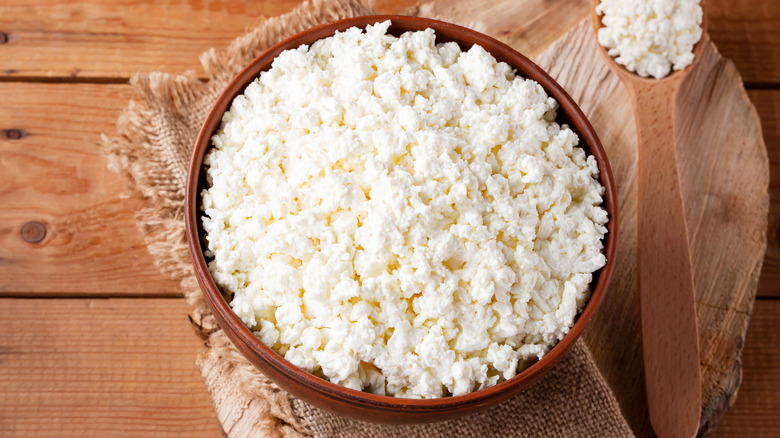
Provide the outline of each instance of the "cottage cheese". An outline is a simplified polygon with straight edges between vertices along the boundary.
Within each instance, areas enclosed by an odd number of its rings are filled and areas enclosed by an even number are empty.
[[[232,104],[205,160],[210,189],[202,191],[210,270],[238,316],[263,341],[295,365],[346,387],[402,397],[429,398],[467,393],[507,379],[542,356],[566,334],[589,297],[591,273],[606,264],[601,245],[607,220],[596,160],[577,147],[577,135],[554,122],[557,103],[536,83],[516,76],[508,64],[498,62],[478,45],[463,53],[455,43],[436,45],[433,30],[405,34],[398,38],[386,34],[389,21],[362,30],[354,28],[295,50],[284,51]]]
[[[694,58],[693,47],[699,40],[702,34],[701,24],[703,12],[698,0],[602,0],[595,10],[602,18],[603,27],[598,30],[598,41],[619,64],[643,77],[653,76],[658,80],[668,75],[672,69],[679,70],[691,64]]]

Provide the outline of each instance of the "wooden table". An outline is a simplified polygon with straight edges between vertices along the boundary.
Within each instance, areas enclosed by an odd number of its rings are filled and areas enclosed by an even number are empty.
[[[156,436],[160,435],[219,436],[219,427],[194,361],[202,345],[190,329],[179,286],[155,269],[132,217],[144,204],[104,162],[99,144],[101,134],[113,132],[118,115],[133,95],[127,79],[135,71],[199,72],[198,54],[211,47],[223,47],[262,17],[284,13],[299,4],[300,0],[235,1],[229,0],[114,1],[110,0],[53,1],[4,0],[0,6],[0,327],[0,436]],[[743,358],[744,374],[738,400],[716,431],[716,436],[780,436],[780,179],[780,4],[775,0],[708,0],[709,32],[721,53],[735,62],[761,118],[770,159],[772,196],[768,234],[769,244]],[[415,0],[377,0],[378,12],[396,12],[414,4]]]

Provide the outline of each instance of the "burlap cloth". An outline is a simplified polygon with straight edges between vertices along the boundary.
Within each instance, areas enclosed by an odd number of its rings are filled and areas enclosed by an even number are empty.
[[[446,422],[411,426],[376,425],[341,418],[313,407],[285,393],[268,380],[238,353],[214,321],[203,299],[192,270],[184,230],[183,207],[185,181],[192,146],[202,122],[219,93],[239,70],[265,49],[280,40],[312,26],[333,20],[372,13],[372,0],[312,0],[286,15],[266,20],[222,50],[209,50],[200,57],[208,79],[204,83],[191,72],[181,75],[154,73],[137,74],[130,80],[138,95],[119,119],[117,135],[104,138],[103,142],[110,167],[125,176],[148,202],[137,218],[150,252],[163,272],[180,281],[192,309],[189,317],[210,352],[199,359],[199,366],[226,433],[230,435],[303,436],[417,437],[484,436],[633,436],[612,393],[599,372],[585,344],[581,340],[546,377],[518,396],[496,407],[469,417]],[[237,421],[229,417],[230,398],[236,398],[241,409],[254,405],[256,415]]]

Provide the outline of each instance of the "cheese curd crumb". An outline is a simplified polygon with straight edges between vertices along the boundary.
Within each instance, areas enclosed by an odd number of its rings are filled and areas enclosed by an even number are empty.
[[[654,76],[657,80],[667,76],[673,70],[680,70],[691,64],[694,58],[693,48],[703,34],[701,28],[703,12],[698,0],[602,0],[595,10],[602,18],[603,27],[598,30],[598,41],[619,64],[643,77]]]
[[[231,302],[232,309],[259,338],[296,366],[350,388],[401,397],[430,398],[469,393],[509,378],[543,356],[569,329],[588,298],[592,274],[606,263],[601,247],[607,220],[596,160],[577,147],[577,135],[554,121],[557,104],[536,82],[517,77],[513,70],[476,45],[464,53],[455,43],[436,44],[432,29],[395,36],[387,35],[389,21],[362,29],[353,28],[280,55],[232,104],[205,158],[209,188],[202,193],[210,272]]]

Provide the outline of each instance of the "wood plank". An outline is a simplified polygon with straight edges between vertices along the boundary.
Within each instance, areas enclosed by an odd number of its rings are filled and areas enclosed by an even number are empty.
[[[121,109],[126,106],[132,94],[129,85],[1,83],[0,89],[4,104],[0,108],[0,202],[0,212],[0,295],[39,294],[133,294],[176,295],[180,293],[179,285],[161,274],[154,265],[133,217],[144,205],[143,201],[134,197],[124,181],[106,166],[99,143],[101,134],[113,132]],[[46,235],[40,243],[29,243],[21,237],[22,227],[29,222],[39,222],[45,225]]]
[[[777,329],[780,325],[780,300],[758,299],[755,305],[750,328],[742,358],[743,368],[743,376],[736,402],[719,424],[714,433],[713,438],[740,437],[775,437],[780,435],[780,371],[780,333]]]
[[[481,26],[481,20],[492,15],[494,7],[508,7],[498,2],[487,0],[480,1],[454,0],[447,2],[428,2],[423,0],[422,16],[466,17],[461,23],[504,41],[532,58],[553,41],[565,33],[589,13],[590,0],[530,0],[516,2],[504,10],[503,18],[493,22],[488,26]],[[707,6],[709,35],[723,56],[734,61],[745,82],[780,85],[780,4],[771,0],[745,0],[738,2],[730,0],[707,0]],[[517,10],[522,11],[519,16]]]
[[[136,71],[162,71],[181,72],[199,67],[198,56],[210,47],[223,47],[265,15],[278,15],[289,11],[299,2],[266,0],[238,2],[226,0],[122,1],[100,0],[74,1],[43,0],[34,2],[16,0],[4,2],[0,16],[0,29],[8,34],[8,41],[3,47],[2,75],[11,76],[127,77]]]
[[[173,436],[219,437],[219,429],[207,392],[193,361],[203,348],[201,341],[194,335],[186,316],[187,306],[182,299],[0,299],[0,435],[6,437],[49,436]]]
[[[106,170],[97,146],[100,132],[112,132],[116,116],[131,95],[129,88],[121,85],[99,86],[84,85],[0,84],[6,103],[0,109],[0,130],[19,129],[28,136],[13,141],[0,134],[3,156],[0,164],[6,176],[1,183],[0,199],[8,206],[0,214],[0,237],[4,244],[0,250],[0,293],[75,293],[82,292],[167,293],[178,292],[178,285],[164,278],[148,263],[142,240],[133,225],[132,216],[142,204],[136,199],[120,199],[130,194],[122,190],[120,180],[111,172]],[[753,90],[751,96],[761,116],[772,167],[772,204],[770,216],[769,246],[759,289],[760,295],[780,295],[780,181],[776,181],[780,173],[780,105],[777,91]],[[41,244],[29,245],[18,236],[22,225],[29,221],[44,221],[47,225],[48,236]],[[101,243],[101,227],[109,226],[104,218],[117,217],[110,223],[123,238]],[[135,282],[123,282],[126,273],[122,269],[139,274]],[[81,117],[82,108],[74,111],[73,103],[92,110]],[[55,276],[61,281],[58,285],[43,280]],[[67,228],[57,235],[57,223]],[[44,173],[51,178],[34,177]],[[49,195],[40,198],[38,192]],[[31,204],[30,199],[40,199]],[[98,99],[85,105],[91,99]]]
[[[767,238],[768,244],[759,282],[758,295],[780,297],[780,90],[749,90],[748,93],[761,119],[763,134],[767,148],[770,166],[770,206]]]
[[[711,38],[723,56],[734,61],[745,82],[772,84],[780,84],[780,3],[775,0],[707,0],[706,4],[708,13],[708,31]]]
[[[178,73],[193,69],[200,75],[204,74],[198,59],[201,53],[213,47],[222,48],[265,17],[284,14],[300,4],[302,0],[271,0],[249,1],[217,0],[175,0],[162,2],[151,0],[93,0],[79,1],[41,0],[33,2],[26,0],[6,0],[0,7],[0,31],[8,34],[7,43],[0,45],[0,77],[23,77],[126,78],[136,71],[162,71]],[[398,12],[414,4],[415,0],[379,0],[375,8],[380,12]]]
[[[218,436],[218,426],[200,378],[194,368],[193,359],[201,347],[184,317],[186,306],[182,301],[165,299],[57,300],[1,299],[0,305],[0,433],[4,436],[43,436],[84,434],[88,436],[156,436],[161,435]],[[744,376],[738,399],[716,430],[715,437],[772,436],[780,429],[780,418],[775,414],[780,408],[780,336],[776,329],[780,324],[780,300],[759,300],[755,306],[753,320],[743,356]]]
[[[125,78],[137,71],[156,71],[181,72],[194,69],[202,75],[197,57],[205,50],[212,47],[225,47],[233,39],[264,18],[288,12],[300,4],[301,0],[228,1],[224,0],[126,1],[116,2],[108,0],[66,1],[45,0],[32,3],[25,0],[8,0],[0,8],[0,31],[8,34],[8,42],[0,47],[0,77],[98,77]],[[780,83],[780,7],[773,0],[711,0],[707,2],[710,35],[723,55],[733,60],[747,82]],[[536,34],[553,31],[560,22],[575,23],[589,1],[580,0],[580,5],[568,9],[564,16],[554,20],[549,16],[538,26],[525,26],[515,35],[518,42],[536,38]],[[381,13],[399,12],[415,4],[415,0],[377,0],[375,9]],[[539,2],[549,12],[549,2]]]

